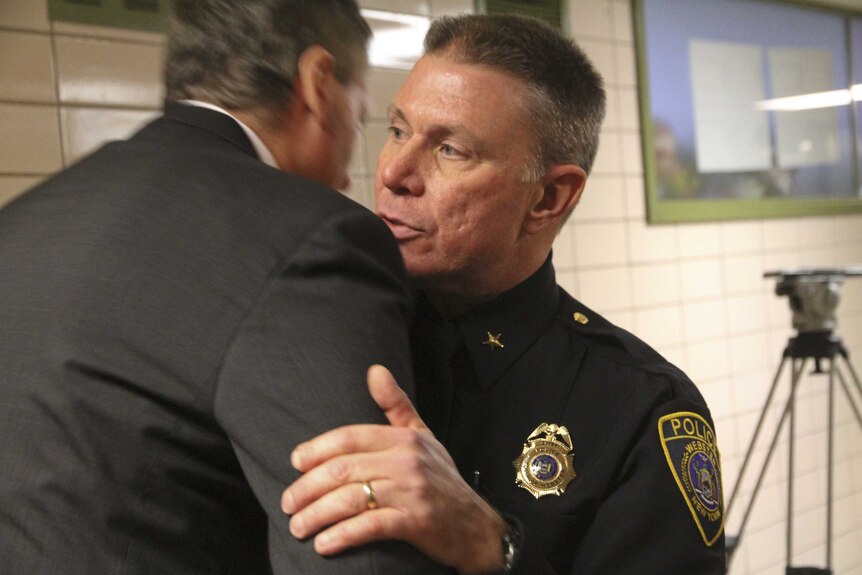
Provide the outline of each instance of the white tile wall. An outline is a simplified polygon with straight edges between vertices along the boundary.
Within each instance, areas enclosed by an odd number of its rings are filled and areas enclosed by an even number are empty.
[[[788,337],[792,335],[788,300],[774,295],[774,281],[762,279],[763,271],[807,265],[862,265],[862,215],[656,226],[646,226],[635,51],[630,0],[570,0],[567,4],[568,28],[604,74],[611,106],[593,172],[579,207],[556,241],[555,256],[559,282],[583,302],[635,332],[689,373],[711,405],[723,454],[726,493],[730,493]],[[46,0],[0,0],[0,205],[107,140],[127,135],[157,113],[161,99],[160,62],[164,41],[159,35],[48,22]],[[825,511],[823,500],[825,412],[823,391],[814,378],[805,377],[800,385],[797,454],[797,526],[804,526],[795,535],[797,560],[821,563],[825,548],[819,526]],[[836,511],[835,568],[842,575],[862,575],[862,431],[846,402],[839,402],[836,436]],[[784,569],[787,440],[782,439],[761,490],[742,546],[731,570],[731,575],[779,575]],[[374,68],[369,77],[370,119],[350,169],[354,181],[347,195],[368,206],[373,206],[373,178],[377,154],[386,135],[386,108],[407,72]],[[862,279],[848,280],[839,310],[840,332],[854,360],[862,356]],[[472,11],[473,0],[360,0],[361,7],[432,16]],[[772,407],[764,431],[767,436],[774,430],[780,406]],[[789,377],[785,369],[778,399],[783,402]],[[754,479],[751,471],[743,484],[743,493],[750,494]],[[729,517],[729,531],[734,534],[739,518]],[[762,459],[766,445],[763,437],[755,454]]]
[[[23,0],[4,0],[0,5],[0,27],[7,28],[14,28],[27,30],[48,31],[49,29],[47,2],[43,1]]]
[[[626,194],[624,181],[618,177],[612,177],[597,175],[589,179],[575,212],[572,217],[577,222],[584,222],[592,220],[623,220],[626,212]]]
[[[615,26],[613,4],[609,2],[584,1],[567,3],[569,12],[568,16],[569,28],[575,38],[586,41],[586,39],[597,38],[604,40],[614,40]]]
[[[762,222],[758,221],[735,221],[720,223],[721,229],[722,253],[726,255],[737,254],[759,253],[763,249],[762,226]]]
[[[19,175],[46,174],[53,172],[62,167],[62,161],[60,143],[60,133],[56,108],[48,106],[36,105],[6,104],[0,103],[0,173]]]
[[[675,306],[645,307],[635,308],[635,324],[632,331],[655,347],[661,349],[671,346],[677,346],[683,343],[684,339],[683,334],[682,307],[674,305]]]
[[[431,12],[428,0],[361,0],[359,3],[362,8],[381,10],[411,14],[428,16]]]
[[[608,88],[606,94],[607,99],[606,106],[606,113],[603,124],[603,128],[618,130],[621,126],[619,94],[618,90],[614,88]]]
[[[743,335],[753,333],[762,335],[767,326],[766,314],[764,307],[764,298],[759,294],[728,297],[724,300],[727,304],[728,332],[733,335]]]
[[[58,37],[56,41],[60,100],[65,103],[88,104],[142,108],[159,108],[163,98],[163,90],[161,86],[161,62],[164,49],[159,45],[136,44],[76,37]]]
[[[763,270],[766,269],[763,255],[759,253],[738,256],[725,252],[722,259],[724,274],[724,292],[728,295],[736,295],[756,293],[764,294],[771,293],[772,282],[765,280],[762,276]]]
[[[680,225],[678,229],[679,255],[683,259],[697,258],[701,258],[720,255],[722,247],[721,240],[721,232],[719,224],[700,224],[696,225]]]
[[[681,292],[680,283],[680,268],[678,262],[664,263],[631,266],[633,299],[636,308],[648,308],[652,306],[670,304],[679,305]]]
[[[626,199],[626,216],[630,222],[639,221],[645,221],[646,215],[645,185],[642,177],[638,176],[631,176],[624,178]]]
[[[611,175],[618,176],[623,173],[622,156],[622,141],[621,134],[604,129],[601,135],[601,143],[592,168],[592,173],[596,175]]]
[[[381,149],[388,135],[388,126],[385,122],[371,121],[365,127],[365,135],[364,142],[368,164],[366,171],[370,174],[374,174],[378,156]]]
[[[620,87],[615,91],[618,95],[620,110],[620,128],[627,130],[632,130],[636,131],[640,129],[640,122],[638,98],[638,94],[635,88]]]
[[[94,39],[102,39],[115,40],[140,44],[164,44],[165,38],[163,34],[107,27],[61,22],[52,22],[52,30],[56,36],[71,36]]]
[[[554,244],[553,257],[554,265],[559,269],[574,269],[577,263],[574,241],[574,234],[572,226],[564,226],[561,230]]]
[[[574,226],[574,233],[576,252],[576,260],[579,266],[585,268],[601,266],[608,266],[624,264],[627,259],[626,227],[624,223],[620,222],[584,222]]]
[[[625,267],[617,267],[613,268],[602,268],[590,270],[584,269],[577,274],[579,290],[574,296],[595,310],[610,311],[632,308],[632,292],[629,269]]]
[[[61,116],[65,161],[67,165],[75,162],[109,141],[127,138],[136,131],[144,124],[158,116],[159,112],[154,110],[148,111],[67,107],[62,107]]]
[[[726,337],[728,332],[728,320],[725,299],[713,299],[702,301],[689,301],[684,303],[682,307],[683,323],[685,341],[689,342],[706,341],[714,341],[719,338]]]
[[[455,15],[465,13],[474,13],[474,2],[471,0],[430,0],[430,7],[432,16],[436,17],[450,15]]]
[[[676,226],[649,227],[644,220],[626,221],[628,229],[629,251],[632,263],[639,264],[670,261],[678,259],[678,234]]]
[[[56,100],[51,59],[51,51],[50,38],[43,34],[24,32],[0,32],[0,77],[4,80],[0,85],[0,99],[32,103],[41,102],[51,103]]]
[[[377,68],[370,71],[368,79],[369,100],[369,119],[376,120],[386,121],[388,108],[394,95],[397,91],[408,75],[408,71],[389,69],[381,69]]]

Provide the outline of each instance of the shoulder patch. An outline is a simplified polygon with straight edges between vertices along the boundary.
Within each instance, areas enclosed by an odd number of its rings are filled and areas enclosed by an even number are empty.
[[[658,422],[658,430],[660,441],[673,477],[676,482],[706,545],[711,546],[720,538],[724,525],[723,494],[720,459],[715,433],[707,421],[701,416],[692,412],[677,412],[661,417]]]

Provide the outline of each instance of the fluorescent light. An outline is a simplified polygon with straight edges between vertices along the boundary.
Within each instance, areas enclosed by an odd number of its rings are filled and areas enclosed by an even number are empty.
[[[837,90],[771,99],[757,102],[755,107],[760,110],[789,111],[798,111],[840,106],[849,104],[852,100],[850,90],[845,89],[843,90]]]
[[[769,111],[798,111],[842,106],[862,100],[862,84],[857,84],[848,89],[828,91],[764,100],[755,103],[755,109]]]
[[[427,17],[386,11],[367,9],[361,9],[361,13],[366,19],[377,20],[401,24],[405,26],[414,27],[423,27],[427,30],[431,20]]]
[[[423,44],[424,38],[430,25],[430,18],[414,15],[376,10],[361,9],[361,12],[368,22],[374,33],[369,48],[369,61],[372,66],[403,69],[410,69],[413,65],[423,54]]]

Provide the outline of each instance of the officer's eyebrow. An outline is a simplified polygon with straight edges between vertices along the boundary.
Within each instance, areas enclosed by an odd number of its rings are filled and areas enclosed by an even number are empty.
[[[405,115],[401,109],[394,104],[389,104],[387,111],[387,117],[391,120],[395,118],[399,119],[405,122],[407,121]]]
[[[468,129],[460,123],[448,124],[435,123],[425,127],[424,130],[429,136],[442,137],[455,136],[461,138],[468,144],[478,149],[481,141],[481,139],[477,137]],[[402,121],[409,126],[411,125],[402,109],[394,104],[390,104],[387,111],[389,122],[397,119]]]

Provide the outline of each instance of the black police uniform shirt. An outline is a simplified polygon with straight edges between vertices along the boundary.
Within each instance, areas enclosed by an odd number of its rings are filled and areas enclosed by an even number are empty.
[[[648,575],[724,574],[725,566],[721,472],[714,427],[704,400],[688,377],[640,340],[579,303],[556,284],[550,257],[540,270],[518,286],[454,321],[441,318],[420,293],[412,339],[416,374],[418,411],[449,451],[464,479],[519,528],[520,536],[513,574]],[[566,427],[572,444],[547,456],[529,436],[543,423]],[[527,487],[550,487],[557,491],[537,498]],[[569,464],[575,477],[566,484],[564,474]],[[518,472],[522,475],[521,487],[515,482]],[[550,439],[563,445],[559,435]]]

